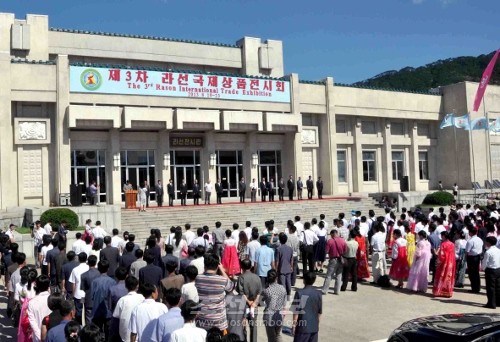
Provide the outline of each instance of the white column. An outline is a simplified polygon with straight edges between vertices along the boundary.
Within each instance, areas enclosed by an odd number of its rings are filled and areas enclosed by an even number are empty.
[[[390,131],[391,127],[390,120],[382,118],[380,122],[381,122],[382,127],[383,143],[381,151],[382,156],[381,160],[382,172],[382,177],[381,181],[382,191],[386,192],[391,191],[392,175],[392,151],[390,139],[391,132]]]
[[[107,203],[112,204],[121,204],[122,200],[121,193],[122,189],[121,174],[121,165],[115,166],[115,156],[120,156],[120,134],[118,129],[112,128],[109,132],[108,148],[106,168],[106,174],[108,187],[107,192]]]

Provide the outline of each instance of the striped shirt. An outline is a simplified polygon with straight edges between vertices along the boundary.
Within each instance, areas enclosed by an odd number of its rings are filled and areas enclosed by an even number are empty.
[[[228,324],[226,314],[226,306],[225,299],[226,291],[228,292],[233,289],[233,284],[231,280],[215,274],[206,273],[201,275],[198,275],[195,281],[195,286],[198,292],[200,303],[200,312],[197,318],[197,325],[202,328],[208,330],[213,327],[216,327],[221,330],[224,330],[228,328]]]

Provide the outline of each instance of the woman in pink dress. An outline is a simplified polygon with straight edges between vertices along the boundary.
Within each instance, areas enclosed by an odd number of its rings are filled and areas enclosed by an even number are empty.
[[[433,295],[437,297],[445,297],[450,298],[453,294],[453,290],[455,282],[455,278],[456,262],[454,244],[449,239],[448,232],[445,231],[441,233],[441,245],[438,251],[436,273],[433,288]]]
[[[392,248],[392,264],[390,269],[389,276],[393,279],[398,281],[397,288],[403,288],[403,282],[408,278],[409,272],[409,267],[407,257],[407,241],[403,238],[400,230],[395,228],[393,232],[394,238],[394,242]]]
[[[231,230],[226,230],[225,235],[226,233],[226,239],[224,242],[224,248],[222,260],[222,264],[228,276],[231,277],[235,275],[240,273],[240,267],[238,255],[236,247],[237,247],[237,241],[231,237],[231,233],[232,234]]]
[[[427,239],[427,234],[423,229],[417,234],[418,240],[413,261],[409,274],[408,281],[406,288],[412,291],[419,292],[426,292],[428,287],[429,265],[432,256],[431,251],[431,247],[430,243]]]

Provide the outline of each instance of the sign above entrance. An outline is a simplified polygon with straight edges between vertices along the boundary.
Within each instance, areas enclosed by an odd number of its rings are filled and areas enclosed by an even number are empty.
[[[197,147],[203,147],[203,138],[201,137],[170,137],[170,148],[179,147],[188,147],[192,148]]]
[[[70,66],[70,92],[155,96],[178,97],[253,101],[290,103],[290,82],[281,80],[201,74],[129,69]]]

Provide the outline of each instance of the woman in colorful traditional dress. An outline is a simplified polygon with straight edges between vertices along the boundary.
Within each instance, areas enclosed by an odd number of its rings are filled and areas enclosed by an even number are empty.
[[[229,229],[225,231],[226,236],[226,240],[224,242],[224,249],[223,253],[222,264],[228,276],[231,277],[235,275],[240,273],[240,265],[237,250],[237,241],[231,237],[232,233]]]
[[[454,247],[455,245],[456,268],[456,272],[455,287],[459,288],[463,288],[467,265],[466,264],[466,254],[465,249],[467,241],[466,241],[464,231],[457,231],[455,235],[455,240]]]
[[[368,265],[366,250],[366,246],[365,237],[362,236],[359,229],[354,229],[356,234],[355,239],[358,244],[358,249],[356,254],[357,266],[357,274],[358,280],[365,279],[369,278],[370,276]]]
[[[393,234],[395,240],[392,247],[392,264],[390,269],[389,276],[393,279],[398,281],[398,288],[403,288],[403,283],[408,277],[409,273],[409,269],[407,257],[407,241],[403,238],[400,230],[395,228]]]
[[[411,268],[414,258],[415,251],[416,249],[415,234],[411,232],[411,230],[408,224],[407,223],[404,227],[406,233],[405,238],[407,242],[407,258],[409,267]]]
[[[29,342],[33,341],[33,332],[31,328],[27,310],[29,301],[36,296],[35,283],[38,274],[36,269],[31,269],[25,266],[20,270],[21,280],[16,286],[14,296],[16,303],[20,308],[20,312],[18,330],[18,336],[17,338],[18,342]]]
[[[445,231],[441,233],[441,245],[438,251],[437,260],[436,272],[433,289],[433,295],[437,297],[445,297],[450,298],[453,294],[453,290],[455,282],[455,274],[456,266],[455,249],[454,245],[449,239],[448,232]]]
[[[387,257],[391,257],[392,253],[392,248],[395,240],[393,235],[395,222],[391,220],[387,224],[386,234],[386,238],[387,252],[386,251]]]
[[[426,292],[428,287],[429,265],[432,256],[430,243],[427,239],[427,234],[424,230],[420,230],[418,234],[418,241],[414,255],[414,259],[409,273],[408,282],[406,288],[412,291],[419,292]]]

